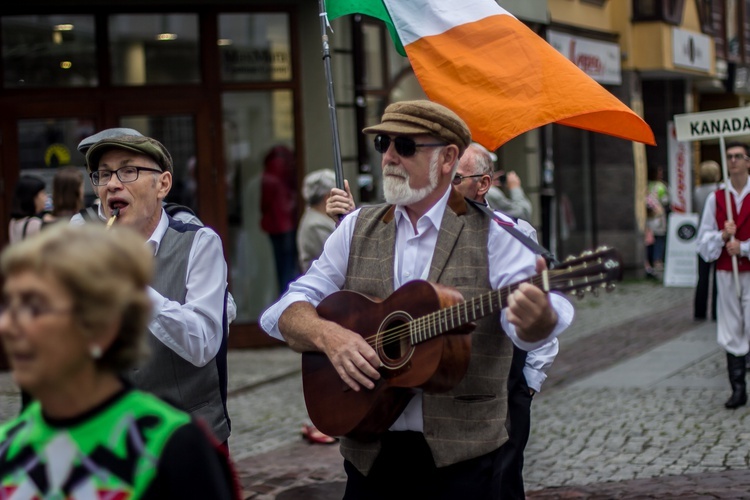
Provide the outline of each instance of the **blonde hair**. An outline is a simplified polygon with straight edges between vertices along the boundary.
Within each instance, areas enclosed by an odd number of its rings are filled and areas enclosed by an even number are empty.
[[[716,161],[710,160],[701,163],[699,168],[700,174],[700,179],[702,184],[706,184],[719,182],[721,178],[721,169],[719,165]]]
[[[151,303],[147,290],[153,275],[153,258],[141,237],[130,228],[114,226],[109,230],[99,224],[72,225],[56,224],[33,236],[7,247],[0,256],[0,270],[5,278],[28,270],[39,275],[50,274],[68,290],[73,300],[74,318],[83,335],[93,339],[114,320],[120,320],[120,326],[116,339],[96,362],[99,370],[119,372],[131,367],[145,352],[144,332],[151,316]]]

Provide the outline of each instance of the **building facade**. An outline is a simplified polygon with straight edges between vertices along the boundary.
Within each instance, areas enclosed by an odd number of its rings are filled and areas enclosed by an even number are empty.
[[[325,73],[319,3],[308,0],[132,1],[114,4],[97,0],[32,0],[4,7],[0,17],[0,179],[2,186],[1,219],[8,221],[13,186],[20,175],[33,174],[50,181],[57,167],[71,164],[83,169],[84,157],[75,149],[80,139],[105,127],[128,126],[163,141],[175,159],[175,183],[170,199],[193,207],[202,219],[222,236],[230,269],[230,287],[239,308],[230,338],[233,346],[266,345],[269,341],[256,325],[259,315],[284,289],[275,264],[294,264],[278,243],[289,225],[282,217],[291,217],[294,226],[303,209],[299,187],[306,172],[334,166],[334,146],[328,92],[335,94],[335,115],[343,176],[350,180],[358,204],[380,201],[379,157],[360,130],[378,119],[389,102],[424,97],[407,59],[397,54],[382,23],[361,15],[334,20],[329,34],[331,79]],[[675,113],[744,105],[750,95],[749,0],[506,0],[499,1],[505,7],[643,117],[652,127],[659,143],[655,148],[557,125],[545,126],[512,140],[497,151],[499,168],[517,171],[534,206],[532,220],[545,244],[561,258],[607,243],[621,249],[627,268],[638,269],[642,266],[643,191],[647,163],[667,161],[666,124]],[[715,154],[715,144],[697,147],[694,161]],[[1,224],[0,235],[7,242],[7,225]],[[284,211],[266,212],[267,207],[285,207]]]

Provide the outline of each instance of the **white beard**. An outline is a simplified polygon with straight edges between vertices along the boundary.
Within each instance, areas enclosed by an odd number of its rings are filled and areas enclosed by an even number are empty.
[[[383,166],[383,189],[386,202],[390,204],[406,206],[416,203],[422,200],[436,189],[439,181],[438,176],[438,161],[440,150],[438,149],[433,154],[429,166],[429,185],[425,187],[417,189],[411,188],[409,184],[410,178],[409,173],[404,169],[391,164]]]

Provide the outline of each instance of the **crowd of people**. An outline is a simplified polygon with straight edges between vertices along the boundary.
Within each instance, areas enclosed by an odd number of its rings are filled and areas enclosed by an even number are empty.
[[[5,488],[32,492],[42,498],[75,496],[101,490],[139,498],[239,498],[239,488],[229,450],[231,421],[227,407],[227,337],[237,311],[227,285],[227,266],[220,237],[189,210],[168,212],[165,200],[172,186],[172,156],[163,144],[132,129],[107,129],[79,143],[98,203],[83,208],[83,174],[73,167],[57,169],[50,204],[43,179],[22,175],[16,185],[8,231],[10,243],[0,257],[4,296],[0,305],[0,338],[24,400],[18,417],[0,427],[0,445],[8,450],[0,480]],[[389,104],[379,123],[364,129],[381,155],[384,204],[356,207],[347,179],[339,187],[333,169],[308,172],[301,186],[305,207],[298,224],[283,224],[268,214],[264,229],[277,240],[280,298],[261,314],[261,329],[298,352],[321,352],[334,375],[353,393],[376,392],[409,369],[392,361],[413,355],[401,346],[385,348],[319,306],[346,290],[399,305],[401,287],[428,282],[442,300],[458,301],[508,286],[507,306],[475,320],[468,344],[463,330],[445,332],[438,341],[457,358],[440,362],[464,367],[465,375],[450,383],[432,380],[408,383],[377,399],[361,428],[342,435],[326,434],[307,422],[301,432],[310,443],[339,444],[347,477],[344,499],[383,499],[397,486],[405,494],[438,498],[524,498],[523,458],[531,427],[531,404],[559,350],[558,336],[572,323],[574,308],[562,294],[544,291],[527,280],[555,263],[542,258],[531,218],[532,206],[515,171],[497,172],[495,154],[473,141],[467,124],[452,110],[426,99]],[[727,144],[728,184],[722,185],[719,164],[710,161],[700,164],[701,181],[694,194],[695,210],[702,214],[697,242],[699,276],[693,317],[717,320],[717,340],[725,350],[732,394],[724,406],[731,409],[747,404],[746,360],[750,346],[746,301],[750,283],[750,204],[742,204],[750,189],[750,151],[745,144]],[[648,186],[647,261],[652,270],[663,266],[668,193],[661,169],[654,169]],[[268,159],[267,175],[289,162]],[[353,312],[368,320],[373,312],[364,308]],[[127,448],[126,466],[117,453]],[[294,237],[294,252],[285,251]]]

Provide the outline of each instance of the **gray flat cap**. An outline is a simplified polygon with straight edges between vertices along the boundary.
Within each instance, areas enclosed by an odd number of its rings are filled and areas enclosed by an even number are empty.
[[[111,129],[106,129],[99,132],[82,140],[77,147],[78,151],[85,155],[88,150],[92,145],[101,140],[122,136],[137,136],[142,137],[143,135],[135,129],[127,128],[109,128]]]

